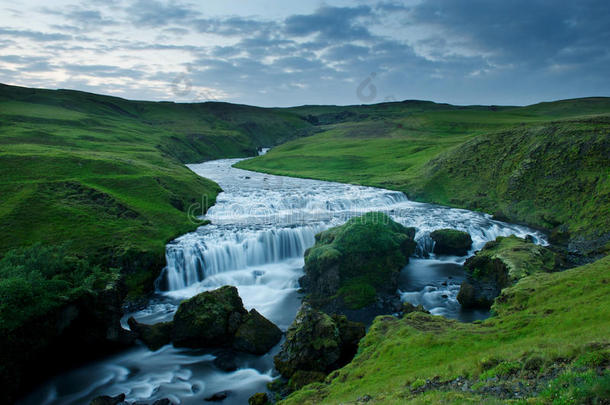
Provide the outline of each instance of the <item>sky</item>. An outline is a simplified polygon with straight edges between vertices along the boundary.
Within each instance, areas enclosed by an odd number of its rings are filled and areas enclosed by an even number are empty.
[[[417,99],[462,104],[526,105],[542,101],[591,96],[610,96],[610,2],[606,0],[409,0],[399,1],[209,0],[194,2],[178,0],[0,1],[0,83],[43,88],[69,88],[131,99],[188,102],[221,101],[262,106],[290,106],[308,104],[360,104]]]

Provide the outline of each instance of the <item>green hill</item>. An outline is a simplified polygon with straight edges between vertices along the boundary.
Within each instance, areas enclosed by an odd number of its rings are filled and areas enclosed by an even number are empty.
[[[365,106],[333,107],[307,106],[290,109],[316,125],[320,132],[310,137],[296,139],[281,145],[262,157],[239,163],[238,167],[271,173],[376,186],[404,191],[411,199],[488,212],[514,222],[520,222],[550,231],[554,242],[567,245],[570,250],[586,254],[602,249],[610,238],[610,223],[607,214],[610,210],[610,98],[588,98],[545,103],[524,107],[467,106],[461,107],[416,101]]]
[[[63,244],[68,250],[103,265],[122,267],[132,285],[148,285],[164,264],[164,246],[167,241],[196,227],[196,222],[187,215],[190,207],[192,214],[201,215],[213,203],[220,189],[215,183],[201,178],[186,168],[183,163],[227,157],[254,156],[259,146],[271,146],[308,133],[312,125],[293,113],[225,103],[180,104],[133,101],[68,90],[42,90],[0,85],[0,238],[0,256],[10,249],[40,243],[51,245]]]

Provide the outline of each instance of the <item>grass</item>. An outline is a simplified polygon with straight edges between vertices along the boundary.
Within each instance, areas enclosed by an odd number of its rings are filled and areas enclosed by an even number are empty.
[[[406,228],[381,212],[370,212],[361,216],[352,218],[342,225],[327,230],[316,235],[316,244],[306,251],[304,269],[311,294],[307,297],[317,306],[324,306],[330,300],[341,298],[350,309],[360,309],[375,302],[376,294],[395,289],[396,278],[399,271],[408,261],[408,257],[415,251],[414,228]],[[336,271],[337,281],[328,280],[327,273]],[[332,292],[337,294],[328,296]]]
[[[270,173],[383,187],[403,191],[412,199],[489,212],[514,222],[520,222],[551,231],[555,242],[571,244],[571,248],[586,253],[602,248],[609,238],[610,220],[606,214],[610,208],[610,179],[608,165],[610,122],[610,98],[588,98],[546,103],[525,107],[463,107],[421,102],[386,103],[374,106],[334,107],[300,107],[292,110],[317,123],[321,132],[309,137],[296,139],[271,150],[267,155],[239,163],[237,167]]]
[[[132,291],[138,293],[150,288],[152,281],[164,263],[164,246],[167,241],[200,225],[192,215],[203,215],[221,189],[216,184],[193,173],[182,164],[226,157],[253,156],[259,146],[271,146],[296,136],[307,134],[311,125],[293,113],[222,103],[184,104],[139,102],[67,90],[52,91],[0,85],[0,239],[0,257],[12,249],[35,244],[62,245],[70,252],[107,267],[122,268]]]
[[[503,403],[507,401],[484,392],[485,387],[503,382],[520,381],[546,387],[527,403],[558,403],[573,404],[584,403],[583,399],[607,398],[609,373],[608,369],[610,350],[610,256],[590,264],[558,273],[540,273],[522,279],[518,284],[505,290],[494,306],[495,316],[482,322],[467,324],[416,312],[399,319],[389,316],[378,317],[360,344],[358,353],[351,363],[329,376],[324,383],[310,385],[288,397],[283,404],[356,403],[358,398],[370,396],[373,403]],[[470,381],[477,391],[455,389],[448,385],[423,390],[426,381],[452,381],[458,377]]]
[[[507,275],[510,280],[515,281],[527,276],[541,271],[550,272],[558,270],[561,261],[558,255],[548,248],[524,240],[513,235],[506,237],[499,237],[495,240],[487,243],[484,248],[476,253],[476,258],[469,259],[470,264],[465,265],[467,268],[474,269],[475,276],[478,269],[475,263],[480,262],[484,263],[487,261],[475,260],[479,258],[500,259],[506,267]]]

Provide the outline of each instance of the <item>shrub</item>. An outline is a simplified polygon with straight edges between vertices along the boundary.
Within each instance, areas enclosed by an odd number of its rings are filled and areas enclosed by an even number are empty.
[[[348,285],[341,287],[338,291],[338,295],[342,296],[344,301],[350,309],[359,309],[367,306],[371,304],[375,301],[376,291],[374,287],[364,281],[360,282],[356,281],[351,281]]]
[[[585,372],[567,372],[561,375],[550,382],[548,388],[542,393],[542,397],[555,405],[582,404],[604,404],[610,396],[610,372],[606,371],[602,376],[597,374],[592,370]]]
[[[86,260],[67,254],[62,247],[37,245],[31,247],[11,250],[0,260],[0,330],[7,332],[16,328],[29,319],[46,314],[53,309],[88,292],[92,292],[104,288],[109,281],[115,280],[118,273],[115,269],[102,270],[99,266],[91,266]]]

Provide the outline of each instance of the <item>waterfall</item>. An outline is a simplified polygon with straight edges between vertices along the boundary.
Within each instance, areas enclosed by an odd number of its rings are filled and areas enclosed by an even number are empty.
[[[283,262],[289,259],[302,259],[305,250],[315,243],[315,234],[331,227],[343,224],[349,218],[373,211],[385,212],[402,225],[416,228],[416,257],[424,258],[432,255],[434,244],[429,232],[443,228],[452,228],[468,232],[473,240],[472,252],[481,249],[487,241],[493,240],[498,236],[516,235],[522,237],[532,235],[536,243],[546,244],[544,236],[528,228],[492,220],[489,215],[410,201],[404,193],[376,188],[312,180],[283,177],[245,171],[230,166],[238,160],[229,159],[188,166],[196,173],[219,183],[224,191],[217,198],[216,205],[210,208],[206,216],[212,223],[175,240],[166,247],[166,267],[157,283],[157,288],[162,291],[175,291],[199,284],[203,288],[203,280],[214,278],[215,282],[231,282],[235,285],[251,286],[255,279],[236,272],[249,270],[254,266],[267,266]],[[222,273],[227,273],[225,277],[214,277]],[[267,276],[266,283],[274,283]]]
[[[299,227],[272,228],[256,232],[238,232],[227,234],[223,237],[213,232],[211,238],[204,235],[197,237],[191,237],[180,239],[167,246],[166,253],[167,266],[164,272],[166,288],[170,290],[178,290],[201,281],[205,278],[223,272],[248,268],[254,266],[280,262],[287,259],[302,257],[307,248],[313,246],[315,234],[323,230],[323,226],[308,225]]]

